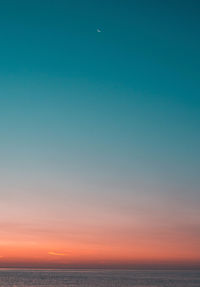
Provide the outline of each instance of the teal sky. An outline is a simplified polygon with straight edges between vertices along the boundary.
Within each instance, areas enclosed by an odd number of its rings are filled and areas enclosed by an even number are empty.
[[[73,206],[81,199],[85,208],[92,203],[99,214],[102,209],[114,210],[113,214],[123,215],[129,209],[130,213],[126,214],[126,220],[131,221],[133,210],[137,209],[137,214],[146,214],[149,205],[158,217],[164,213],[169,222],[169,226],[178,215],[178,225],[184,221],[184,230],[191,230],[191,237],[200,236],[196,229],[199,214],[200,160],[199,152],[200,140],[199,128],[200,124],[200,83],[199,79],[200,55],[200,22],[199,18],[200,4],[198,0],[184,1],[127,0],[123,1],[92,1],[65,0],[37,1],[8,0],[0,2],[0,138],[0,194],[3,213],[1,224],[13,221],[17,224],[23,222],[23,206],[30,206],[33,210],[40,204],[51,214],[51,204],[55,203],[55,210],[62,209],[63,200],[69,199]],[[27,220],[28,224],[38,223],[31,213]],[[168,218],[168,212],[172,205],[172,212],[172,219]],[[111,211],[106,211],[106,218],[110,216]],[[96,214],[93,209],[88,216]]]

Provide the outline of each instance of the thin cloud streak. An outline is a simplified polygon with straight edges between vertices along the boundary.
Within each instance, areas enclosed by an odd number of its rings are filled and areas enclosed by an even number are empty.
[[[65,256],[67,255],[63,253],[49,252],[48,253],[49,255],[56,256]]]

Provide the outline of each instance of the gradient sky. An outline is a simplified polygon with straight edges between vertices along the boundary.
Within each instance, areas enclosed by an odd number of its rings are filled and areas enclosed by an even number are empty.
[[[0,55],[0,267],[14,266],[44,267],[97,266],[134,266],[138,264],[200,264],[200,190],[200,152],[200,136],[199,132],[200,120],[200,35],[200,2],[196,0],[185,1],[171,0],[163,1],[157,0],[50,0],[1,0],[0,5],[0,30],[1,34]]]

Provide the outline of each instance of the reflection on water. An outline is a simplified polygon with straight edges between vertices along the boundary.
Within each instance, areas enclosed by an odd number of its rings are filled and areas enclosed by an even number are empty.
[[[42,287],[46,286],[51,287],[101,287],[147,287],[200,287],[200,271],[169,271],[131,270],[67,270],[20,270],[2,269],[0,272],[0,287],[21,287],[32,286]]]

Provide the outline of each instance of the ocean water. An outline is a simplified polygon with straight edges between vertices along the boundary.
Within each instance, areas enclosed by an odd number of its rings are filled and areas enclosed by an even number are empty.
[[[44,286],[53,287],[118,287],[168,287],[200,287],[200,271],[166,271],[160,270],[156,271],[146,270],[78,270],[23,270],[1,269],[0,272],[0,287],[24,287],[28,286],[35,287],[35,286],[40,287]]]

